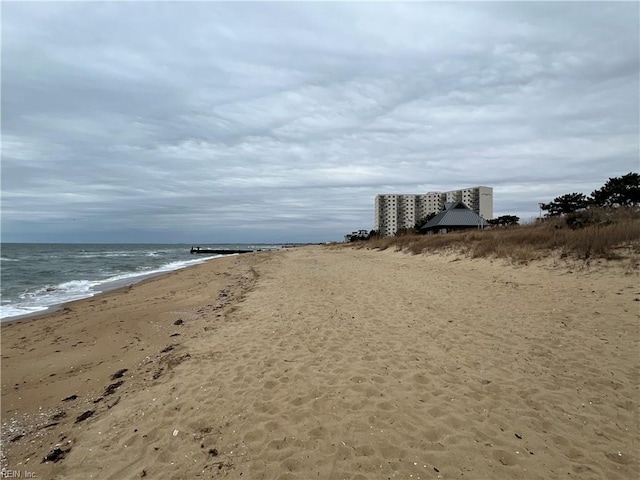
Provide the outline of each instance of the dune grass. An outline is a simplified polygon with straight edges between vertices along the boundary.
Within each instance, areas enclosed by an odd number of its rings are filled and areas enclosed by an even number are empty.
[[[474,258],[483,257],[506,258],[515,263],[524,263],[547,256],[552,252],[559,252],[561,257],[570,257],[587,261],[593,258],[615,259],[620,257],[620,252],[624,250],[636,258],[640,251],[640,210],[628,208],[600,209],[588,212],[588,220],[585,227],[571,228],[567,223],[567,218],[553,218],[526,225],[503,228],[492,228],[433,235],[417,235],[413,234],[394,237],[379,237],[356,243],[356,248],[363,248],[384,250],[390,248],[415,254],[449,250],[461,252]]]

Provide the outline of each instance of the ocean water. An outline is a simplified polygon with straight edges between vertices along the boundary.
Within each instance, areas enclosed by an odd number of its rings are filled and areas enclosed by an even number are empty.
[[[3,243],[0,248],[0,321],[37,313],[70,301],[89,297],[104,291],[136,282],[155,274],[172,271],[209,260],[221,255],[190,254],[191,245],[177,244],[19,244]],[[280,245],[218,244],[202,245],[201,248],[229,249],[277,249]]]

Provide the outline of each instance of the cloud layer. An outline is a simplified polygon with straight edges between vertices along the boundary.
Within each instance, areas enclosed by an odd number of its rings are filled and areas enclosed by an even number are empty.
[[[538,214],[538,203],[572,191],[589,193],[611,177],[639,170],[639,7],[637,3],[399,3],[55,3],[2,5],[2,241],[153,241],[168,242],[317,241],[338,239],[350,230],[373,227],[373,200],[377,193],[415,193],[480,185],[494,186],[494,214],[517,214],[526,220]]]

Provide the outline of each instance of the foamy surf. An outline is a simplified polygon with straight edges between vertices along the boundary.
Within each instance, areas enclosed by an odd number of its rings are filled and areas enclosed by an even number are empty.
[[[214,255],[188,260],[172,261],[154,268],[141,266],[134,271],[126,272],[95,280],[81,279],[68,281],[53,285],[49,284],[36,288],[28,289],[21,293],[14,301],[3,299],[0,309],[0,321],[5,321],[17,317],[36,314],[69,302],[91,297],[102,292],[115,288],[136,283],[151,276],[176,270],[202,263],[215,258],[221,257],[223,255]],[[115,255],[109,251],[108,257],[125,256],[129,255]]]

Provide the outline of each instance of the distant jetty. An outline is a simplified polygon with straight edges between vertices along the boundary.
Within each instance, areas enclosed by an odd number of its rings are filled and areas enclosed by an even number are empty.
[[[261,250],[237,249],[213,249],[197,247],[191,247],[190,252],[192,254],[218,254],[222,255],[229,254],[234,254],[249,253]]]

